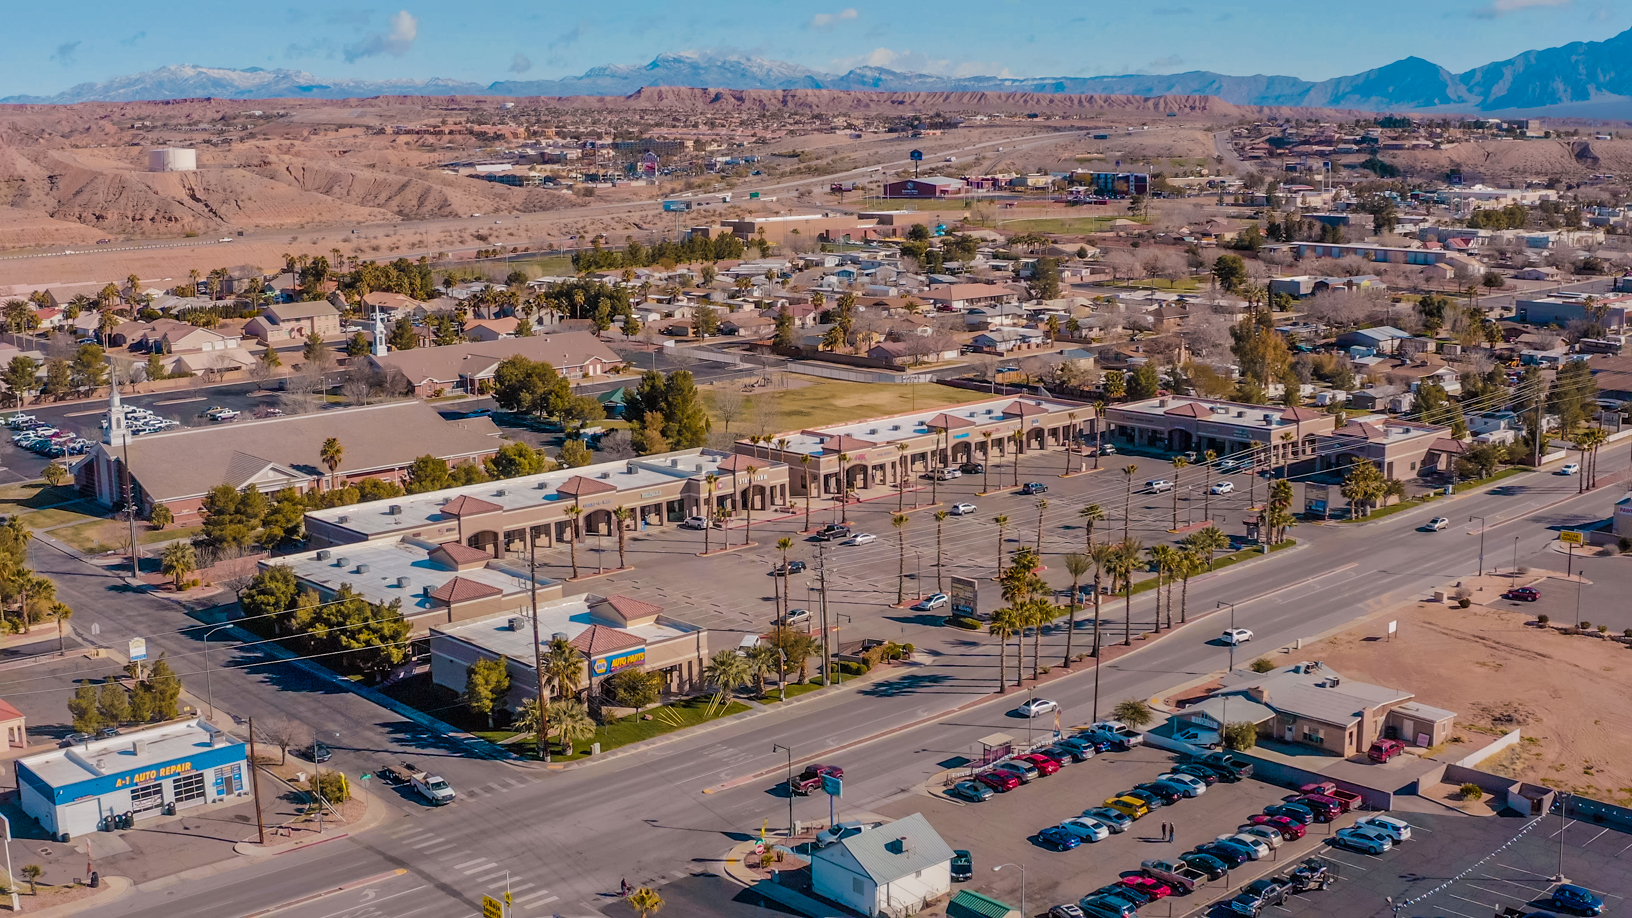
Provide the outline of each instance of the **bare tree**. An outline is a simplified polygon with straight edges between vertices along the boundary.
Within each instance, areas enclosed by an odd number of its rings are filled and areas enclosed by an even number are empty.
[[[709,397],[715,413],[723,421],[722,430],[728,433],[731,425],[743,415],[747,400],[742,391],[730,384],[722,384],[711,390]]]
[[[354,405],[366,405],[374,384],[372,374],[366,366],[359,364],[353,366],[344,374],[340,388],[346,399]]]
[[[633,458],[636,454],[629,431],[625,429],[617,429],[609,432],[600,439],[597,449],[598,457],[601,461],[619,461]]]
[[[752,425],[753,433],[762,437],[777,432],[780,420],[780,410],[776,400],[767,395],[751,399]]]

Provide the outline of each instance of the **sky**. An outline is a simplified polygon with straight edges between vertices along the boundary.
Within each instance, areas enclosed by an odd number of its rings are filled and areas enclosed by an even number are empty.
[[[1608,38],[1632,25],[1632,0],[1373,0],[1364,4],[1315,3],[1308,0],[1153,0],[1148,4],[1087,0],[1045,5],[1015,0],[943,0],[931,6],[861,0],[831,2],[622,0],[611,6],[463,0],[458,3],[392,0],[386,5],[288,0],[265,3],[183,0],[151,5],[119,0],[72,0],[72,15],[49,3],[6,3],[7,44],[0,66],[0,95],[56,93],[70,86],[175,64],[297,69],[328,79],[444,78],[484,83],[507,79],[553,79],[607,64],[643,64],[664,51],[759,57],[837,73],[867,63],[899,70],[958,75],[1061,76],[1211,70],[1234,75],[1281,74],[1315,80],[1355,73],[1415,54],[1457,72],[1533,49]]]

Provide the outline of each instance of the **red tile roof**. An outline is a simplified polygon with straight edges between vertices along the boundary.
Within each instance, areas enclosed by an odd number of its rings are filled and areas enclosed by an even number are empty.
[[[824,451],[841,452],[847,452],[875,447],[877,444],[847,435],[840,435],[831,437],[823,442]]]
[[[609,482],[592,479],[582,476],[573,476],[556,489],[556,493],[562,494],[572,497],[580,497],[618,491],[617,487]]]
[[[1164,411],[1165,415],[1188,417],[1195,418],[1210,417],[1212,412],[1193,402],[1188,402]]]
[[[441,551],[446,554],[448,558],[456,564],[464,564],[492,560],[493,556],[490,552],[468,546],[458,542],[449,542],[438,545],[437,550]]]
[[[1003,414],[1007,416],[1015,416],[1024,417],[1047,414],[1049,409],[1037,404],[1031,404],[1021,401],[1016,401],[1011,403],[1003,409]]]
[[[975,426],[975,422],[966,418],[959,417],[943,412],[930,419],[927,423],[927,427],[945,430],[958,429]]]
[[[626,619],[645,617],[659,614],[663,611],[663,607],[655,604],[639,600],[620,594],[615,594],[605,598],[606,603],[615,609]]]
[[[570,644],[591,658],[610,652],[644,646],[644,640],[619,629],[593,624],[572,639]]]
[[[778,464],[771,460],[763,459],[758,459],[740,454],[733,454],[720,462],[717,469],[722,472],[745,472],[751,465],[757,469],[763,469],[770,465]]]
[[[1288,407],[1281,415],[1282,419],[1292,422],[1303,422],[1317,419],[1324,416],[1322,412],[1307,407]]]
[[[454,577],[428,594],[430,598],[452,605],[463,602],[500,595],[504,592],[498,587],[461,577]]]
[[[440,509],[443,516],[458,517],[470,516],[499,511],[503,509],[501,505],[473,497],[462,495],[451,500]]]

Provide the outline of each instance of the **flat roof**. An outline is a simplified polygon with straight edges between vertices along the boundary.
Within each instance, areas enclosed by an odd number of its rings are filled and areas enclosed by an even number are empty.
[[[427,594],[456,578],[488,588],[497,588],[505,598],[514,597],[518,603],[530,595],[527,568],[494,558],[486,567],[452,570],[431,562],[432,543],[406,539],[392,539],[341,545],[333,548],[282,557],[263,562],[264,566],[288,566],[301,580],[333,591],[343,584],[349,584],[354,592],[371,602],[383,605],[401,599],[403,615],[410,617],[442,607]],[[540,576],[538,586],[552,585],[553,581]],[[358,565],[368,568],[359,574]],[[398,585],[406,577],[406,586]]]
[[[1110,406],[1112,411],[1148,417],[1153,421],[1170,417],[1194,417],[1198,420],[1240,428],[1262,429],[1292,426],[1295,422],[1286,418],[1287,407],[1238,403],[1217,399],[1169,396]]]
[[[418,529],[434,524],[451,522],[455,519],[442,513],[443,505],[462,496],[496,504],[507,512],[564,500],[569,505],[574,499],[558,490],[571,479],[582,477],[614,486],[620,494],[719,472],[720,463],[730,459],[733,454],[704,448],[660,454],[636,459],[616,461],[416,494],[308,512],[307,517],[369,537]]]
[[[655,622],[624,628],[616,618],[596,615],[592,608],[604,602],[606,598],[593,593],[541,602],[538,608],[540,644],[547,645],[555,634],[564,634],[569,642],[593,625],[614,629],[639,639],[649,645],[699,632],[705,629],[660,614]],[[525,627],[520,630],[510,630],[509,621],[516,613],[500,614],[464,622],[430,627],[431,635],[445,635],[488,651],[530,663],[534,659],[530,607],[522,613]]]
[[[1050,399],[1011,396],[923,409],[918,411],[828,427],[814,428],[777,435],[772,441],[787,438],[787,451],[796,453],[821,454],[824,441],[838,437],[851,437],[881,446],[900,441],[930,435],[929,422],[942,414],[968,421],[972,425],[992,424],[1004,420],[1004,409],[1016,403],[1040,407],[1050,412],[1079,411],[1079,420],[1085,421],[1093,416],[1091,406]],[[1009,420],[1020,421],[1021,417],[1013,416]]]
[[[194,756],[213,748],[244,744],[200,717],[196,720],[170,723],[21,758],[16,762],[54,789],[146,768],[154,768]]]

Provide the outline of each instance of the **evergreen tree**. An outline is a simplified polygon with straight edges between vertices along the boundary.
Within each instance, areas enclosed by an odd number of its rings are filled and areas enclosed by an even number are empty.
[[[1136,368],[1127,382],[1127,397],[1131,400],[1140,400],[1154,397],[1158,394],[1160,387],[1160,380],[1158,370],[1152,361],[1147,361]]]
[[[350,357],[366,356],[371,350],[370,342],[362,331],[358,331],[346,342],[345,353]]]
[[[688,371],[680,370],[669,375],[665,388],[662,413],[665,419],[664,435],[668,440],[672,449],[694,449],[706,445],[707,436],[711,428],[711,422],[699,398],[692,374]]]
[[[393,326],[388,339],[388,344],[391,350],[408,350],[417,346],[417,337],[412,324],[408,317],[398,319]]]

